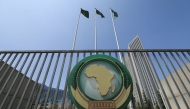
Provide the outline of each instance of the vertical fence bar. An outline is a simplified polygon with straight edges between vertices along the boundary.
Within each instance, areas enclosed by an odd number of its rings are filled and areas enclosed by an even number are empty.
[[[154,64],[153,65],[152,60],[149,55],[149,52],[147,52],[145,56],[147,59],[146,61],[148,66],[149,67],[151,72],[150,72],[152,76],[153,81],[155,84],[156,89],[158,89],[159,88],[157,79],[156,78],[155,73],[157,73],[155,69]]]
[[[156,71],[154,67],[154,64],[152,64],[151,59],[149,56],[149,52],[146,52],[146,55],[144,55],[145,60],[150,72],[152,79],[155,84],[154,84],[156,89],[158,89],[158,81],[157,83],[155,75]]]
[[[0,73],[2,69],[8,61],[12,55],[11,53],[3,64],[0,69]],[[1,61],[3,61],[4,57],[7,55],[4,55],[2,59],[2,60],[0,60]]]
[[[76,65],[78,63],[79,57],[79,53],[77,53]],[[73,109],[73,105],[74,107],[72,100],[71,102],[71,109]],[[84,59],[86,55],[84,51],[83,57]],[[68,95],[67,94],[67,96],[68,96]]]
[[[77,53],[76,65],[78,63],[79,57],[79,53]],[[70,104],[71,105],[71,109],[75,108],[72,106],[74,106],[72,100]],[[87,57],[86,56],[85,51],[83,54],[83,58]],[[67,94],[66,96],[68,96]]]
[[[120,59],[121,63],[123,63],[126,67],[126,64],[123,52],[119,52],[120,54]],[[131,99],[133,100],[130,100],[129,105],[130,108],[128,109],[131,109],[132,105],[131,107],[131,101],[134,108],[133,99],[133,95]],[[121,57],[121,55],[122,55],[122,56]],[[123,61],[122,62],[122,60],[123,60]]]
[[[70,58],[68,69],[65,83],[64,92],[62,99],[61,108],[62,109],[64,108],[65,99],[67,90],[67,83],[70,72],[71,67],[72,63],[73,53],[71,53]]]
[[[111,56],[111,52],[109,52],[109,56]]]
[[[123,63],[126,67],[126,62],[124,57],[124,53],[122,52],[120,52],[122,56],[122,60],[124,60],[120,62]]]
[[[184,52],[180,52],[183,54],[183,58],[184,56],[186,60],[190,63],[190,61],[187,57]],[[176,54],[179,55],[177,56],[181,58],[179,54],[178,53],[177,51]],[[183,60],[183,59],[182,58],[182,60]],[[185,63],[185,65],[186,65],[186,64]]]
[[[77,53],[77,57],[76,62],[77,63],[79,59],[79,53]],[[92,54],[91,53],[91,55],[92,55]]]
[[[44,87],[45,83],[49,70],[52,63],[53,57],[54,57],[54,53],[52,53],[50,60],[48,64],[48,66],[44,77],[43,82],[40,88],[37,99],[35,102],[35,104],[34,109],[37,109],[37,106],[39,102],[40,96],[42,93],[42,91]],[[46,104],[45,105],[46,107]]]
[[[153,105],[155,99],[151,88],[150,81],[149,83],[148,78],[147,71],[148,73],[147,69],[148,69],[144,64],[147,62],[144,62],[142,57],[139,52],[137,53],[136,54],[137,61],[139,64],[138,63],[140,70],[138,71],[141,71],[141,74],[144,79],[143,81],[145,82],[145,87],[147,87],[147,90],[145,90],[145,93],[149,93],[150,97],[149,95],[150,99],[149,97],[151,103],[152,103],[151,105],[150,103],[150,107],[152,105],[152,109],[154,107],[154,103]]]
[[[148,73],[147,69],[149,69],[144,65],[145,63],[142,58],[142,55],[141,57],[139,52],[137,53],[135,54],[137,54],[137,58],[139,63],[139,67],[140,67],[142,72],[141,73],[143,78],[144,76],[144,80],[146,84],[147,90],[145,90],[146,92],[144,93],[149,93],[151,98],[149,98],[150,100],[150,102],[151,100],[153,104],[154,103],[154,99],[155,99],[153,95],[153,94],[150,83],[148,80],[148,78],[147,71]]]
[[[123,52],[121,52],[122,58],[123,61],[124,59],[123,63],[126,67],[126,61],[125,61]],[[121,60],[121,62],[122,62],[122,61]]]
[[[10,63],[10,64],[7,68],[3,74],[0,79],[0,84],[1,82],[2,81],[4,77],[7,73],[9,69],[12,65],[18,54],[16,54]],[[0,70],[0,72],[1,72],[3,68],[6,64],[8,60],[9,60],[12,55],[13,54],[9,55],[9,56],[6,61],[2,66]]]
[[[153,94],[155,98],[153,99],[157,102],[155,102],[157,107],[158,106],[160,107],[158,108],[163,108],[161,102],[159,98],[158,91],[158,81],[157,83],[158,79],[156,82],[156,76],[155,75],[156,71],[153,64],[152,63],[151,58],[150,58],[148,53],[145,54],[147,55],[143,55],[143,60],[147,61],[145,63],[145,64],[148,68],[148,72],[146,73],[149,73],[148,76],[151,81],[150,83],[153,89]],[[141,55],[143,54],[145,53],[141,53]],[[143,49],[142,45],[141,46]]]
[[[83,56],[84,59],[86,57],[86,53],[84,51]]]
[[[67,53],[64,53],[64,55],[61,68],[59,76],[58,83],[56,89],[56,91],[54,97],[53,104],[52,108],[54,109],[55,107],[55,103],[57,96],[60,84],[62,75],[63,73],[64,66],[65,62],[66,56]]]
[[[50,91],[52,87],[52,85],[54,78],[57,67],[59,60],[60,54],[59,52],[56,60],[56,63],[54,67],[53,74],[52,74],[49,86],[45,100],[45,104],[44,102],[45,106],[42,108],[45,109],[46,108],[46,104],[50,93]]]
[[[169,69],[165,62],[164,62],[167,67],[167,68],[172,78],[172,80],[173,80],[175,85],[177,86],[177,90],[179,91],[180,95],[181,96],[186,108],[188,109],[189,107],[180,89],[175,79],[174,80],[174,75],[172,75],[171,71],[169,71]],[[164,53],[170,64],[179,78],[180,82],[181,82],[183,87],[188,95],[189,95],[187,89],[184,84],[179,75],[176,69],[172,63],[170,59],[166,53],[165,51]]]
[[[189,55],[190,57],[190,53],[188,52],[187,52]]]
[[[105,52],[103,52],[101,53],[105,55]]]
[[[131,58],[134,66],[133,67],[134,69],[135,67],[134,72],[136,68],[136,72],[135,75],[138,76],[139,75],[139,82],[142,83],[144,82],[142,81],[144,80],[140,79],[142,77],[142,73],[141,75],[140,72],[139,67],[136,65],[137,61],[136,63],[137,59],[136,61],[137,57],[136,58],[133,52],[131,54]],[[146,84],[142,84],[142,90],[144,93],[145,86],[144,85]],[[137,72],[138,75],[136,75]],[[133,57],[133,58],[132,59],[132,57]]]
[[[188,81],[190,82],[190,80],[189,80],[187,75],[184,71],[179,63],[171,51],[170,53],[177,64],[180,69],[187,80]],[[187,64],[183,64],[185,65],[188,71],[189,71],[189,70],[186,65]],[[184,61],[180,59],[183,63],[185,62]]]
[[[152,102],[153,104],[155,100],[156,102],[155,97],[152,90],[153,90],[151,86],[150,81],[147,79],[149,79],[149,75],[147,73],[149,69],[148,67],[145,67],[145,64],[147,60],[143,61],[142,56],[141,58],[140,54],[137,54],[138,57],[136,58],[139,58],[139,64],[142,69],[140,70],[143,71],[142,75],[143,73],[142,77],[143,75],[145,79],[144,79],[146,83],[147,87],[148,85],[147,89],[149,90],[146,91],[145,89],[146,92],[148,91],[150,94],[151,99],[150,99]],[[140,49],[144,49],[141,43],[136,42],[133,44],[134,48]]]
[[[13,82],[9,88],[9,89],[5,97],[4,98],[3,103],[2,101],[2,106],[4,104],[6,100],[12,89],[16,81],[16,80],[21,72],[26,62],[27,61],[30,54],[27,54],[27,55],[23,63],[24,64],[22,64],[20,69],[16,75],[16,76],[13,81]],[[2,90],[3,92],[3,90],[8,83],[8,82],[10,79],[10,78],[13,74],[14,70],[13,70],[7,79],[7,80],[4,84]],[[21,60],[24,54],[23,54],[20,59],[19,62]],[[17,93],[14,93],[14,97],[15,95]],[[8,108],[10,108],[10,103],[9,106]],[[1,96],[1,92],[0,94]],[[17,63],[17,65],[18,65],[18,64]]]
[[[155,54],[153,53],[155,52],[152,52],[155,60],[156,60],[157,63],[160,69],[160,72],[161,70],[163,77],[164,75],[164,80],[165,80],[170,92],[171,93],[173,98],[174,98],[174,102],[176,103],[173,103],[177,105],[175,106],[179,109],[180,109],[179,105],[177,101],[171,88],[167,79],[161,66]],[[162,55],[159,53],[158,51],[159,55]],[[163,60],[163,59],[162,58],[162,60]]]
[[[156,96],[156,100],[158,104],[158,106],[161,108],[159,109],[163,109],[162,108],[161,104],[158,98],[158,94],[156,88],[156,87],[153,81],[153,76],[151,72],[153,71],[150,71],[149,67],[150,69],[150,67],[147,62],[146,60],[145,62],[145,58],[143,53],[140,53],[141,56],[145,64],[145,66],[146,66],[148,71],[146,72],[150,74],[148,74],[149,77],[151,82],[150,83],[150,84],[153,88],[153,94],[154,92]],[[146,54],[147,54],[147,53],[146,52]]]
[[[163,92],[164,100],[165,100],[168,107],[168,109],[171,109],[171,106],[169,102],[165,92],[159,78],[158,74],[157,74],[155,69],[154,66],[153,67],[155,71],[155,77],[159,85],[159,89],[160,87],[162,94]],[[148,57],[150,58],[149,54],[147,52]],[[153,65],[152,61],[150,59],[151,64]]]
[[[142,96],[139,86],[137,83],[136,81],[136,83],[137,89],[139,93],[141,103],[142,107],[142,109],[146,109],[145,108]]]
[[[31,81],[32,78],[36,68],[41,57],[41,54],[40,54],[35,65],[35,66],[29,79],[24,90],[19,102],[16,108],[17,109],[21,108],[20,107],[20,105],[23,99],[27,89],[30,81]]]
[[[169,63],[170,63],[171,66],[175,71],[178,77],[176,78],[180,80],[180,85],[175,83],[177,82],[176,81],[174,77],[173,78],[174,83],[179,92],[186,107],[189,107],[187,102],[185,99],[185,95],[183,95],[182,90],[183,89],[179,89],[182,83],[183,88],[187,94],[189,98],[190,97],[190,93],[189,95],[188,90],[179,74],[178,75],[179,71],[175,68],[178,66],[179,68],[182,73],[188,81],[190,81],[185,71],[186,69],[190,74],[190,70],[184,60],[184,57],[183,60],[177,51],[175,51],[177,57],[175,56],[173,52],[168,52],[170,53],[172,57],[169,57],[168,53],[164,52],[165,55],[164,57],[164,55],[159,52],[158,53],[164,64],[168,72],[170,73],[171,77],[173,76],[170,69],[169,68]],[[2,82],[10,69],[11,65],[14,63],[17,58],[19,54],[20,53],[16,53],[17,54],[13,55],[14,53],[10,53],[9,55],[6,53],[0,53],[1,57],[0,62],[6,57],[7,57],[5,61],[0,67],[0,71],[3,69],[7,62],[11,59],[10,63],[3,73],[3,74],[0,78],[0,84],[2,84]],[[12,108],[14,102],[22,84],[24,80],[24,78],[27,74],[36,54],[35,52],[32,58],[27,66],[27,69],[22,77],[21,81],[19,81],[19,85],[18,86],[15,90],[16,90],[9,104],[7,108]],[[154,75],[148,75],[149,74],[148,72],[145,76],[145,74],[139,75],[145,79],[147,74],[151,80],[153,82],[153,81],[151,77],[156,77],[155,81],[158,81],[158,85],[162,94],[162,98],[165,98],[165,104],[166,102],[169,109],[171,108],[171,106],[167,97],[157,73]],[[172,90],[161,66],[156,56],[154,51],[149,51],[152,52],[153,56],[156,61],[159,68],[166,82],[166,84],[169,88],[169,90],[172,95],[177,108],[181,108],[180,107],[174,94]],[[144,69],[142,64],[146,65],[144,66],[150,67],[149,63],[143,62],[146,61],[146,57],[140,52],[141,56],[144,60],[137,59],[135,60],[137,65],[140,72],[141,73],[145,72],[145,71],[149,72],[153,71],[150,69]],[[72,66],[73,54],[71,52],[69,64],[67,72],[67,75],[65,83],[65,88],[62,100],[61,107],[62,108],[64,108],[63,104],[64,105],[67,92],[67,80]],[[43,63],[38,74],[38,76],[31,92],[29,99],[25,108],[28,109],[29,107],[30,102],[34,94],[34,90],[36,89],[36,85],[38,84],[38,80],[40,76],[47,57],[49,53],[46,53],[46,57],[44,58]],[[59,86],[62,79],[61,78],[63,71],[66,58],[66,54],[65,52],[61,70],[59,75],[61,75],[59,78],[56,91],[54,96],[53,105],[51,108],[55,109],[55,104],[59,89]],[[20,109],[20,106],[25,96],[25,94],[29,86],[29,84],[32,80],[32,78],[40,58],[39,59],[36,63],[34,68],[32,72],[30,80],[28,80],[27,85],[24,90],[21,98],[17,106],[17,109]],[[48,88],[47,96],[45,98],[45,106],[46,104],[49,96],[56,71],[59,59],[57,59],[51,79],[50,85]],[[5,105],[6,100],[7,101],[9,93],[11,93],[11,89],[12,90],[15,83],[18,78],[18,73],[15,77],[11,86],[3,99],[2,103],[0,104],[1,106],[0,108]],[[20,73],[24,67],[27,60],[30,55],[28,53],[27,57],[22,64],[21,67],[18,72]],[[12,72],[16,69],[20,62],[24,54],[24,51],[20,56],[19,60],[18,65],[15,65],[13,69],[13,70],[10,71]],[[1,88],[0,93],[1,94],[6,87],[7,81],[10,79],[7,79],[5,83]],[[186,68],[185,70],[180,66],[181,62],[176,59],[179,58]],[[190,62],[189,58],[183,53],[185,52],[181,52],[182,54],[188,62]],[[154,90],[153,91],[156,95],[154,83],[149,83],[150,86],[153,86]],[[126,65],[126,62],[124,58],[123,51],[122,54],[122,58],[125,65]],[[139,53],[133,52],[136,56],[134,57],[139,58],[140,58],[138,54]],[[78,62],[79,56],[79,52],[77,52],[77,57],[76,62]],[[83,54],[83,57],[87,57],[86,56],[85,51]],[[176,67],[173,63],[173,59],[177,65]],[[100,51],[105,55],[106,51]],[[115,54],[118,60],[117,52],[115,52]],[[147,93],[149,93],[151,88],[147,90]],[[112,52],[108,52],[110,57]],[[47,76],[47,74],[45,79],[44,77],[44,81],[46,81]],[[43,84],[40,88],[40,89],[45,86]],[[41,89],[39,96],[38,94],[39,98],[42,91]],[[92,55],[92,52],[90,52],[90,55]],[[165,63],[168,59],[168,63]],[[142,96],[140,96],[140,99],[142,99]],[[35,103],[36,106],[39,103]],[[134,67],[132,63],[131,65],[133,66],[132,69]],[[186,52],[190,55],[188,51]],[[41,52],[39,57],[41,57]],[[133,106],[135,105],[133,101]],[[131,64],[132,60],[130,59]],[[129,56],[132,54],[128,54]],[[157,97],[157,101],[159,101]],[[136,85],[138,86],[137,82]],[[36,101],[35,98],[34,101]],[[59,55],[60,57],[60,52]],[[13,58],[11,57],[14,56]],[[167,60],[165,57],[166,56]]]
[[[126,66],[126,61],[125,61],[123,52],[120,52],[121,59],[120,57],[121,64],[122,63]],[[135,104],[133,97],[133,95],[131,99],[133,100],[130,100],[129,105],[130,105],[130,109],[133,105],[134,109],[136,109]],[[132,101],[132,105],[131,107],[131,103]],[[121,55],[122,55],[122,56],[121,57]],[[122,60],[123,60],[124,61],[122,61]]]
[[[181,52],[187,61],[190,63],[190,61],[184,53],[185,52]],[[176,52],[178,55],[178,56],[180,55]]]
[[[10,78],[17,67],[20,62],[20,61],[22,58],[24,54],[22,54],[17,62],[15,66],[12,70],[8,77],[3,85],[3,86],[0,91],[0,95],[1,95],[6,85],[10,79]],[[7,95],[5,98],[6,100]],[[2,104],[3,104],[3,103],[2,102]],[[1,106],[0,105],[0,107],[1,107]]]
[[[175,79],[174,78],[174,77],[169,69],[169,68],[163,58],[161,54],[159,52],[159,54],[167,69],[171,76],[172,80],[173,80],[176,87],[179,93],[182,98],[183,102],[184,101],[186,108],[188,107],[187,102],[185,100],[185,98],[184,98],[182,93]],[[177,71],[174,66],[171,62],[167,54],[164,52],[164,53],[166,57],[170,63],[172,67],[175,71],[178,76],[179,76]],[[184,83],[181,81],[180,79],[181,83]]]
[[[139,88],[138,82],[137,82],[133,84],[136,84],[137,88],[137,89],[141,103],[143,109],[145,108],[144,105],[144,104],[141,92]],[[133,73],[134,71],[134,76],[136,82],[137,80],[137,76],[135,72],[133,64],[132,65],[131,54],[129,53],[127,53],[129,58],[129,60],[131,64],[131,68]]]
[[[140,51],[139,56],[139,61],[140,59],[139,63],[141,64],[142,69],[144,72],[144,76],[145,80],[147,83],[149,92],[150,92],[152,98],[152,102],[153,104],[156,100],[155,99],[154,93],[153,95],[154,91],[154,88],[152,83],[151,85],[152,81],[150,78],[151,75],[152,76],[150,69],[148,65],[147,59],[145,59],[145,55],[143,51],[143,55]],[[151,74],[148,74],[149,73]],[[150,82],[149,80],[150,79]],[[154,107],[154,104],[153,105]]]
[[[189,69],[181,57],[178,53],[177,51],[176,53],[180,59],[186,67],[190,74],[190,70]],[[190,61],[182,51],[182,53],[183,55],[190,64]]]
[[[133,106],[132,105],[133,108],[131,109],[136,109],[135,100],[133,94],[132,96],[132,101],[131,99]]]
[[[2,59],[1,57],[0,62],[3,61],[3,60],[5,57],[7,53],[5,53],[4,55],[3,53]]]
[[[140,65],[139,61],[137,59],[136,61],[137,67],[137,71],[138,69],[140,73],[141,72],[143,75],[141,76],[142,78],[142,82],[143,80],[145,84],[145,78],[141,68]],[[145,94],[147,94],[149,99],[152,101],[152,97],[151,99],[150,94],[148,90],[149,90],[146,84],[145,87],[147,93]],[[150,104],[151,109],[153,109],[153,105],[151,101]],[[137,58],[136,52],[134,52],[135,57]]]
[[[116,51],[115,53],[116,59],[118,59],[118,55]]]
[[[28,109],[31,99],[34,93],[34,88],[35,90],[36,85],[38,82],[40,76],[43,68],[48,55],[47,52],[45,56],[45,57],[42,63],[42,65],[36,79],[35,84],[34,84],[30,95],[27,103],[25,109]]]
[[[23,81],[26,76],[26,74],[27,74],[32,63],[36,54],[33,54],[32,59],[30,61],[26,71],[25,72],[25,73],[22,77],[21,81],[20,81],[18,86],[12,99],[10,103],[8,108],[11,108],[12,104],[13,103],[18,92],[20,88],[22,83],[23,83]]]

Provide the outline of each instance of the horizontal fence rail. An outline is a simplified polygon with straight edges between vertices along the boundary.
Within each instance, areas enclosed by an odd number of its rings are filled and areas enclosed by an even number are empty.
[[[113,49],[103,49],[101,50],[14,50],[0,51],[0,53],[77,53],[92,52],[190,52],[190,49],[119,49],[121,50]]]
[[[67,90],[67,83],[70,72],[77,62],[88,56],[98,54],[102,54],[106,55],[111,56],[119,60],[126,66],[130,73],[132,77],[133,83],[133,97],[131,100],[131,105],[125,107],[136,109],[190,109],[190,49],[128,49],[116,50],[111,50],[39,50],[5,51],[0,51],[0,109],[70,109],[75,107],[72,102],[70,98],[69,94]]]

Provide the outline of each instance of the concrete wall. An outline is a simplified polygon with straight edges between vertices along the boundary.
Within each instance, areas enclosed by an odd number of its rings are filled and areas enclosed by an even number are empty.
[[[181,109],[185,109],[185,107],[183,106],[185,106],[181,96],[180,96],[179,92],[176,87],[171,77],[171,75],[170,75],[166,77],[173,92],[177,101],[179,104],[181,108]],[[166,83],[165,79],[163,79],[162,81],[161,79],[161,84],[162,84],[167,97],[168,98],[170,103],[172,107],[172,109],[177,109],[176,106],[175,101],[174,103],[174,98],[172,96]],[[182,86],[182,85],[175,71],[174,73],[173,71],[172,76],[173,74],[174,78],[182,93],[187,102],[187,103],[190,107],[190,99],[189,97]],[[187,79],[186,79],[184,75],[180,69],[178,69],[177,72],[187,88],[188,89],[188,93],[190,93],[190,84]],[[190,79],[190,71],[189,73],[185,66],[182,67],[182,68],[186,75],[187,75],[188,79]],[[187,64],[188,68],[190,68],[190,64]]]
[[[2,101],[6,98],[4,97],[8,94],[8,97],[7,98],[2,108],[2,109],[6,109],[13,97],[13,95],[15,92],[19,84],[21,79],[23,76],[23,74],[18,72],[18,70],[14,70],[14,71],[11,76],[11,73],[13,69],[11,66],[8,71],[9,72],[5,72],[6,70],[9,66],[10,65],[5,64],[5,66],[3,68],[0,72],[0,77],[2,80],[0,83],[0,91],[7,80],[7,84],[6,84],[4,89],[1,95],[0,96],[0,103],[2,103]],[[15,109],[15,108],[20,100],[21,97],[23,93],[24,89],[26,86],[26,84],[29,79],[28,77],[24,76],[24,81],[23,81],[21,86],[18,92],[18,94],[17,94],[12,106],[11,109]],[[22,101],[20,108],[20,109],[24,109],[25,105],[26,106],[29,96],[31,93],[31,91],[35,82],[32,79],[30,82],[23,100]],[[13,85],[12,89],[9,94],[8,93],[8,89],[9,90],[11,85]],[[4,63],[2,60],[0,63],[0,69],[1,67]],[[13,82],[13,81],[15,78],[18,73],[18,77],[14,83]],[[9,75],[10,77],[8,80]],[[3,76],[4,75],[6,76]]]

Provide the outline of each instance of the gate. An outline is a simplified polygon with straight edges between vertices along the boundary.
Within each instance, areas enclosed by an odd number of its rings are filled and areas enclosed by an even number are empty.
[[[120,60],[125,64],[131,74],[133,81],[133,85],[134,89],[133,93],[133,97],[129,106],[125,108],[142,109],[189,109],[190,107],[190,49],[167,49],[154,49],[132,50],[126,49],[124,50],[48,50],[26,51],[0,51],[0,108],[3,109],[66,109],[75,108],[71,101],[68,93],[67,92],[67,82],[69,74],[74,65],[79,61],[84,58],[91,55],[98,54],[103,54],[111,56]]]

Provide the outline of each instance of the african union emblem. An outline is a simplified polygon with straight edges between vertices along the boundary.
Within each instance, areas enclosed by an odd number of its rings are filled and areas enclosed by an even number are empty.
[[[83,59],[74,66],[76,67],[73,68],[69,77],[68,84],[69,93],[72,101],[78,109],[125,109],[131,99],[132,95],[133,86],[132,81],[132,79],[128,70],[127,69],[121,62],[114,58],[106,55],[93,55]]]

